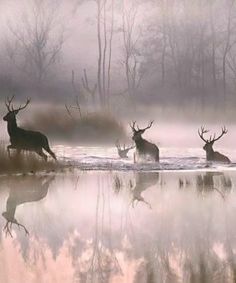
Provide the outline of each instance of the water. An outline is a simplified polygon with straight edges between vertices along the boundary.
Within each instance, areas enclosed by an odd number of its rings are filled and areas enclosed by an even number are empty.
[[[1,233],[0,244],[0,282],[8,283],[23,282],[52,283],[59,282],[110,282],[114,283],[121,282],[149,283],[154,282],[198,282],[236,282],[236,224],[235,220],[236,210],[236,174],[234,166],[208,164],[207,169],[202,149],[188,149],[188,152],[180,149],[164,149],[159,170],[151,163],[133,164],[132,152],[128,160],[121,160],[116,156],[115,148],[91,148],[58,146],[54,149],[60,157],[68,160],[77,166],[57,173],[46,173],[1,177],[0,204],[1,213],[0,224]],[[234,151],[228,152],[222,149],[234,159],[235,155]],[[90,170],[93,164],[96,170]],[[17,226],[16,222],[22,226]]]
[[[140,170],[145,171],[162,170],[200,170],[209,167],[214,170],[224,170],[236,168],[236,150],[221,148],[216,150],[223,153],[230,157],[232,164],[222,164],[210,163],[206,164],[205,153],[202,148],[161,148],[160,159],[160,163],[155,163],[152,161],[142,161],[139,163],[134,163],[134,150],[130,151],[128,155],[129,159],[120,159],[118,156],[116,147],[93,147],[71,146],[58,145],[54,148],[59,158],[64,159],[83,170],[112,170],[125,171]]]

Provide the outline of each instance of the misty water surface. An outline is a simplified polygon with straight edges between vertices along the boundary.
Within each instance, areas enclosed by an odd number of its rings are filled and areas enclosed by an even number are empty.
[[[22,282],[171,282],[234,282],[236,234],[235,216],[236,212],[236,195],[235,191],[236,175],[234,171],[220,172],[216,170],[193,172],[122,172],[78,171],[74,171],[56,175],[50,174],[18,176],[10,178],[1,177],[0,208],[4,215],[12,216],[27,229],[29,235],[15,224],[10,227],[10,234],[3,230],[7,220],[2,216],[0,222],[1,232],[0,275],[1,282],[18,282],[20,276]]]

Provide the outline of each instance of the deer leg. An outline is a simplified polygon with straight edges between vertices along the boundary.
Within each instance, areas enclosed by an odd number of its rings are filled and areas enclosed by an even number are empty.
[[[10,149],[14,149],[15,147],[12,145],[8,145],[7,148],[8,157],[11,158],[10,153]]]
[[[57,161],[56,154],[55,156],[54,151],[53,153],[49,146],[45,146],[47,147],[43,147],[52,157],[53,159]]]
[[[134,163],[139,163],[140,159],[140,155],[139,152],[135,151],[134,154]]]
[[[9,145],[8,144],[7,149],[8,156],[10,159],[10,150],[11,146]]]
[[[46,162],[47,160],[47,155],[43,153],[42,149],[38,149],[37,151],[36,149],[36,153],[42,157],[43,157]]]

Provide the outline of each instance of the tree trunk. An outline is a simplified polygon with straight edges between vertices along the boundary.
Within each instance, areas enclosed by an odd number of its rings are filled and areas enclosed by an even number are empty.
[[[98,89],[100,104],[102,108],[104,105],[104,101],[102,87],[101,73],[102,65],[102,50],[101,33],[101,0],[97,0],[97,30],[98,48],[98,61],[97,78]]]

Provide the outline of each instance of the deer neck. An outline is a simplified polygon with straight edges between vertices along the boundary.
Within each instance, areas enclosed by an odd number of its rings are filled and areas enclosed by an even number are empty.
[[[141,136],[138,140],[135,140],[136,147],[138,148],[138,149],[142,147],[145,141]]]
[[[214,153],[216,152],[212,149],[214,148],[211,149],[206,152],[207,160],[212,160],[214,157]]]
[[[18,127],[17,124],[16,119],[12,119],[14,120],[8,121],[8,125],[7,126],[8,132],[10,136],[13,135],[14,135],[15,131]]]
[[[7,213],[7,217],[10,219],[8,220],[12,219],[11,220],[15,218],[15,214],[17,205],[15,200],[11,200],[10,197],[9,197],[7,201],[6,211]]]

